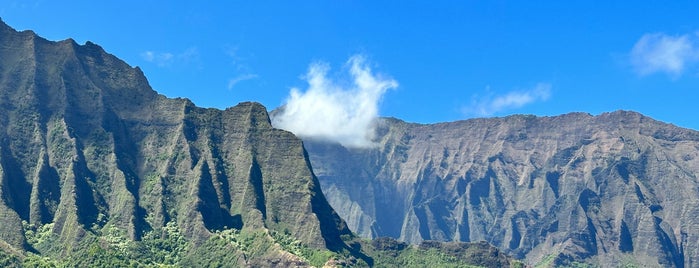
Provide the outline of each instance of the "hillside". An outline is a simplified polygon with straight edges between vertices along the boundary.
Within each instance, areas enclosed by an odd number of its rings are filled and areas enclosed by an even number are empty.
[[[330,203],[347,222],[352,230],[365,237],[389,236],[415,244],[428,240],[453,241],[486,241],[506,252],[531,264],[572,265],[576,262],[612,267],[630,264],[669,267],[693,267],[699,264],[699,219],[699,132],[659,122],[635,112],[619,111],[595,116],[582,113],[573,113],[554,117],[512,116],[426,125],[409,123],[386,117],[377,124],[377,146],[367,149],[345,148],[338,144],[309,140],[305,142],[315,172]]]
[[[389,239],[374,241],[356,238],[325,199],[301,140],[289,132],[273,128],[265,107],[257,103],[245,102],[224,110],[199,108],[189,100],[167,98],[152,90],[140,68],[134,68],[90,42],[80,45],[70,39],[58,42],[48,41],[29,31],[18,32],[0,21],[0,223],[0,267],[275,267],[402,266],[413,267],[436,266],[466,267],[474,265],[490,267],[522,265],[488,244],[430,242],[422,246],[411,246]]]
[[[310,248],[338,252],[347,247],[339,236],[352,234],[326,201],[313,174],[301,141],[290,133],[272,128],[265,107],[255,103],[243,103],[225,110],[198,108],[187,99],[169,99],[152,90],[140,69],[131,67],[93,43],[78,45],[72,40],[49,42],[30,31],[17,32],[0,22],[0,179],[0,222],[0,238],[14,250],[35,252],[49,256],[58,256],[84,250],[88,241],[99,241],[107,235],[138,242],[148,236],[165,237],[170,232],[182,235],[192,246],[205,245],[220,232],[233,229],[270,238],[269,232],[282,234]],[[240,254],[240,264],[255,261]]]

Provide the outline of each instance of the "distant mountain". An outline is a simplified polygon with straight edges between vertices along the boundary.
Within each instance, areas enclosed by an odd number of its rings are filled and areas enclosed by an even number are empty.
[[[641,266],[684,267],[699,267],[699,132],[659,122],[635,112],[619,111],[595,116],[582,113],[573,113],[554,117],[514,116],[425,125],[408,123],[386,117],[377,124],[377,147],[367,149],[349,149],[333,143],[305,140],[314,170],[330,203],[354,231],[365,237],[391,236],[414,244],[426,240],[455,241],[486,241],[531,264],[570,265],[581,262],[609,267],[637,264]]]
[[[131,67],[93,43],[78,45],[71,39],[58,42],[47,41],[30,31],[17,32],[0,21],[0,224],[0,267],[204,267],[411,266],[484,266],[495,267],[522,265],[489,244],[428,242],[414,247],[385,237],[376,241],[357,239],[324,197],[301,140],[289,132],[272,128],[265,106],[247,101],[225,110],[199,108],[187,99],[169,99],[152,90],[140,69]]]

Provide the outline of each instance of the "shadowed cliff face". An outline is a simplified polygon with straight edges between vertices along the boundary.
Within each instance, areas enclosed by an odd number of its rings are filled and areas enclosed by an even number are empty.
[[[243,103],[225,110],[198,108],[186,99],[169,99],[152,91],[140,69],[131,67],[94,44],[77,45],[74,41],[49,42],[29,31],[17,32],[0,21],[0,223],[0,238],[17,248],[27,248],[22,221],[39,226],[51,223],[54,231],[67,246],[67,250],[87,234],[112,225],[125,230],[131,239],[139,240],[144,231],[160,228],[174,221],[185,236],[194,241],[204,242],[215,230],[230,228],[245,229],[264,228],[286,233],[308,245],[319,248],[338,249],[345,246],[339,236],[350,232],[327,202],[311,169],[302,142],[291,133],[272,128],[265,108],[255,103]]]
[[[312,164],[329,201],[353,230],[366,237],[390,236],[413,243],[429,240],[460,241],[486,241],[530,263],[552,262],[558,265],[580,260],[612,267],[628,263],[678,267],[699,265],[699,219],[699,132],[680,128],[652,120],[637,113],[620,111],[596,116],[576,113],[553,117],[515,116],[428,125],[409,124],[395,119],[382,119],[378,124],[378,147],[370,149],[347,149],[336,144],[314,141],[306,141]]]

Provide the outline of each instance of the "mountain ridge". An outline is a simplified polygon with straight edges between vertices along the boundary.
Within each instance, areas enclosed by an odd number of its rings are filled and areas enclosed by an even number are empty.
[[[148,231],[164,229],[167,222],[174,222],[185,237],[197,244],[205,243],[216,231],[233,227],[245,230],[268,229],[287,234],[311,247],[338,251],[347,248],[339,235],[352,235],[326,201],[313,174],[301,141],[289,132],[272,128],[266,108],[258,103],[246,102],[223,110],[199,108],[187,99],[169,99],[152,90],[141,70],[130,66],[90,41],[80,46],[71,39],[54,42],[39,37],[31,31],[18,32],[0,22],[0,107],[4,111],[0,117],[0,195],[0,217],[5,224],[0,228],[0,238],[18,249],[43,252],[49,245],[31,245],[24,231],[27,224],[38,227],[50,225],[67,254],[88,237],[116,228],[125,230],[127,238],[137,241]]]
[[[654,121],[670,126],[693,131],[699,131],[695,129],[681,126],[659,120],[635,110],[620,109],[616,110],[602,112],[596,115],[589,112],[579,111],[575,111],[554,115],[519,114],[513,114],[500,116],[486,117],[476,117],[451,121],[433,122],[428,123],[407,121],[397,117],[391,116],[378,117],[380,121],[396,121],[402,123],[413,125],[428,126],[435,126],[461,123],[470,121],[489,120],[504,120],[510,118],[560,118],[571,117],[582,118],[591,117],[589,118],[598,117],[624,117],[625,115],[629,115]],[[275,113],[274,111],[270,112],[270,116],[274,117]],[[312,140],[314,138],[307,138]]]
[[[658,121],[633,111],[616,111],[593,116],[586,113],[573,113],[549,117],[521,115],[493,118],[483,118],[433,124],[413,124],[394,119],[382,119],[377,125],[376,147],[367,149],[347,148],[325,141],[304,140],[315,172],[330,203],[347,222],[352,230],[366,237],[388,236],[415,243],[425,240],[460,241],[484,240],[519,258],[525,258],[531,264],[554,260],[557,265],[569,265],[573,262],[589,262],[604,266],[617,266],[632,262],[674,267],[693,266],[696,254],[690,245],[698,239],[694,228],[699,227],[691,216],[699,212],[699,204],[697,188],[699,132]]]
[[[433,266],[447,265],[465,267],[476,265],[490,267],[522,265],[497,249],[482,243],[429,243],[422,246],[409,246],[390,239],[371,241],[357,238],[329,204],[312,169],[308,154],[301,140],[289,132],[272,127],[266,108],[259,103],[244,102],[224,110],[198,107],[188,99],[166,97],[153,91],[140,68],[132,67],[92,42],[80,45],[71,39],[55,42],[39,37],[32,31],[17,32],[0,20],[0,222],[0,267],[244,267]]]

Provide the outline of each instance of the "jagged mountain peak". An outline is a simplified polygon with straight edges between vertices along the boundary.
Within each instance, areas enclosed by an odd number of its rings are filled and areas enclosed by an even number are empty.
[[[0,18],[0,32],[4,33],[11,32],[17,33],[17,30],[16,30],[5,22],[2,18],[1,16]],[[33,31],[29,30],[21,31],[24,33],[30,33],[35,35]]]

